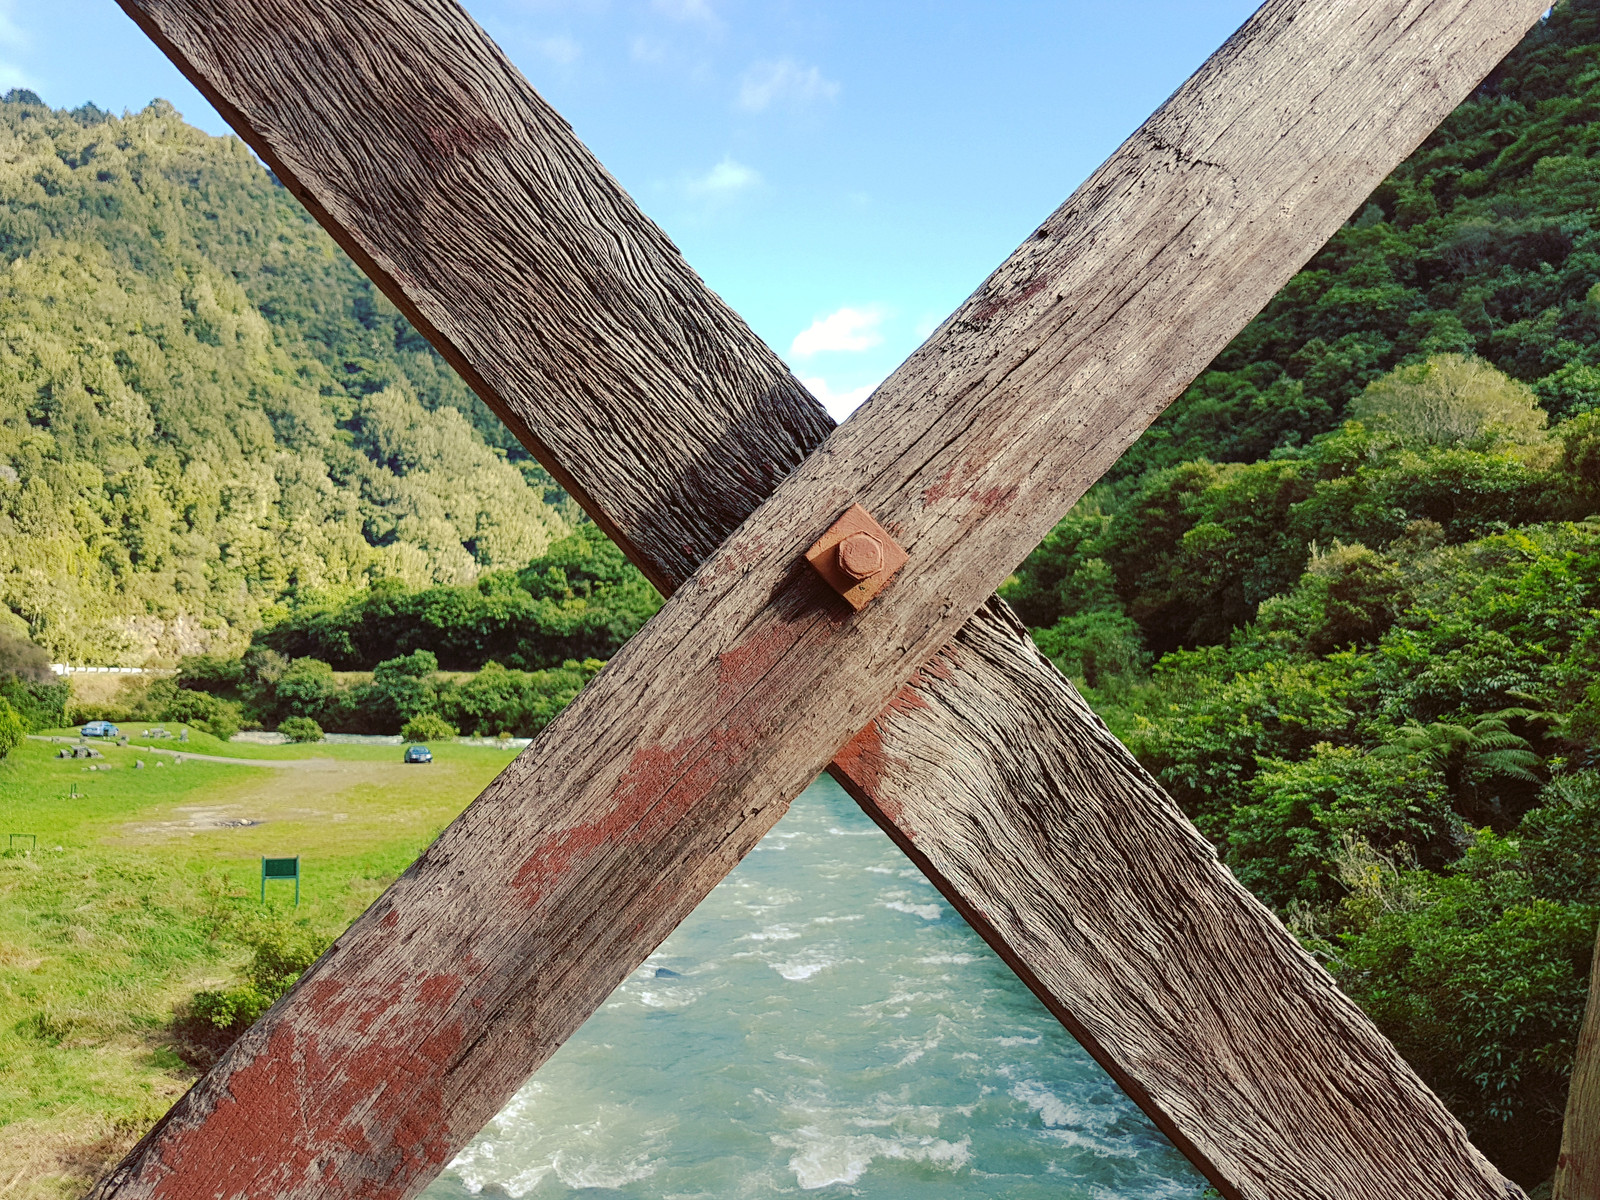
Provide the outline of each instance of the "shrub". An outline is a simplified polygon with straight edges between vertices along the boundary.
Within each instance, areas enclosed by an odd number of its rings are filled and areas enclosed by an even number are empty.
[[[320,742],[324,735],[323,729],[311,718],[300,716],[286,718],[278,727],[278,731],[294,743],[311,743]]]
[[[274,1004],[331,944],[332,938],[313,931],[303,924],[271,924],[254,932],[245,938],[253,953],[243,981],[227,989],[201,991],[195,995],[176,1023],[180,1056],[195,1066],[207,1067]]]
[[[456,730],[442,718],[432,713],[421,713],[408,720],[402,730],[401,737],[407,741],[420,742],[443,740],[456,737]]]
[[[1530,1186],[1550,1171],[1559,1144],[1564,1096],[1587,991],[1586,982],[1595,935],[1596,909],[1534,897],[1511,844],[1486,833],[1457,874],[1441,877],[1428,872],[1400,872],[1412,893],[1408,903],[1372,905],[1353,917],[1330,966],[1342,987],[1371,1017],[1467,1127],[1472,1139],[1505,1171]]]
[[[313,658],[297,658],[287,665],[272,685],[274,706],[280,717],[297,716],[315,719],[322,717],[338,696],[338,687],[329,664]]]
[[[15,675],[0,675],[0,699],[4,699],[18,713],[28,730],[33,732],[60,727],[68,723],[67,709],[70,701],[70,685],[63,680],[40,681]]]
[[[133,715],[197,726],[223,740],[231,738],[240,729],[240,713],[238,704],[216,697],[208,692],[185,689],[175,679],[160,679],[151,684],[138,704]]]
[[[581,662],[569,661],[560,668],[533,672],[511,670],[491,662],[470,679],[439,689],[438,713],[458,727],[485,737],[503,732],[530,737],[544,727],[605,664],[596,659]]]
[[[24,721],[12,706],[3,699],[0,699],[0,760],[6,758],[10,752],[22,744],[27,732]]]
[[[1303,761],[1266,760],[1245,790],[1249,800],[1232,809],[1227,826],[1227,860],[1240,881],[1268,902],[1284,907],[1294,901],[1327,902],[1338,898],[1334,864],[1340,843],[1353,837],[1385,849],[1401,845],[1436,866],[1459,852],[1458,821],[1452,816],[1443,778],[1420,757],[1380,759],[1353,748],[1322,743]]]
[[[1051,628],[1036,631],[1035,639],[1041,651],[1055,662],[1065,675],[1081,679],[1091,688],[1101,687],[1111,679],[1141,673],[1147,658],[1138,626],[1120,611],[1098,609],[1061,617]]]

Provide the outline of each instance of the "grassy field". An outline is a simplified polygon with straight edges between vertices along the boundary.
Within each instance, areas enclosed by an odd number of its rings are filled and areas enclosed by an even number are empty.
[[[175,1008],[199,989],[231,984],[244,957],[240,931],[265,922],[301,922],[330,935],[346,926],[508,762],[513,752],[496,747],[436,745],[431,766],[404,766],[399,746],[320,745],[272,747],[219,741],[191,731],[189,743],[135,737],[129,747],[99,746],[103,759],[54,758],[61,745],[31,739],[0,764],[0,1200],[43,1200],[76,1195],[186,1089],[194,1074],[172,1052],[166,1038]],[[292,908],[293,885],[273,884],[265,908],[259,902],[259,856],[302,856],[302,904]],[[175,760],[148,747],[259,760],[261,766]]]

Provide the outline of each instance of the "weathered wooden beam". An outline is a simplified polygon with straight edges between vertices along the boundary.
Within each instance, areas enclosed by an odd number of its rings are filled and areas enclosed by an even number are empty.
[[[332,14],[301,10],[266,12],[152,4],[199,49],[237,28],[254,51],[218,74],[242,108],[210,86],[211,97],[503,413],[521,400],[530,411],[512,424],[540,432],[540,454],[604,515],[603,488],[623,489],[610,525],[664,583],[705,552],[695,542],[734,523],[827,427],[785,370],[709,295],[469,22],[439,5],[365,6]],[[1372,1151],[1350,1145],[1400,1115],[1436,1122],[1443,1113],[1425,1092],[1396,1106],[1385,1090],[1415,1091],[1415,1081],[1260,908],[1247,900],[1177,815],[1011,626],[993,615],[970,626],[923,683],[852,747],[843,764],[856,794],[875,793],[880,816],[926,865],[940,867],[942,886],[1110,1067],[1231,1193],[1259,1195],[1501,1194],[1407,1187],[1419,1172],[1446,1181],[1464,1143],[1448,1118],[1417,1141],[1440,1140],[1385,1181],[1390,1154],[1410,1157],[1405,1137]],[[1519,32],[1512,19],[1463,46],[1460,8],[1391,5],[1391,14],[1354,13],[1381,37],[1396,18],[1443,60],[1409,81],[1446,89],[1409,113],[1416,126],[1356,165],[1347,212],[1425,130],[1419,111],[1438,119]],[[1043,856],[1037,877],[984,881],[971,847],[985,839]],[[346,57],[389,92],[372,98],[334,78],[332,111],[318,88]],[[1110,865],[1072,870],[1047,852],[1088,820],[1079,848],[1105,854]],[[1180,174],[1196,169],[1159,131],[1141,150]],[[1033,723],[1048,746],[1012,745],[1000,721],[1013,713]],[[944,807],[911,781],[919,773],[960,784]],[[388,208],[369,209],[363,179],[388,170]],[[1243,975],[1221,981],[1203,958],[1209,940]],[[148,1142],[141,1161],[159,1173],[172,1129]],[[748,457],[729,504],[718,508],[727,470]],[[350,1111],[320,1108],[325,1133],[349,1123]],[[1356,1062],[1355,1084],[1327,1067],[1343,1055]],[[1132,934],[1117,928],[1115,900],[1126,897]],[[995,662],[1024,669],[1023,687],[991,668]],[[171,39],[166,43],[204,87],[206,78]],[[607,457],[615,440],[637,451],[618,464]],[[473,123],[485,111],[501,122],[498,136]],[[1279,5],[1278,21],[1304,15],[1306,5]],[[312,102],[297,115],[294,86]],[[449,193],[468,166],[471,186]],[[574,413],[584,428],[562,430]]]
[[[1596,1200],[1600,1195],[1600,940],[1597,941],[1592,961],[1587,1002],[1576,1048],[1565,1113],[1558,1165],[1552,1188],[1552,1200]]]

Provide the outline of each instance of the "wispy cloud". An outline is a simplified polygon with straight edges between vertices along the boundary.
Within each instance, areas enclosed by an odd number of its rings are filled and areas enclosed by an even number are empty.
[[[580,44],[569,36],[558,35],[538,40],[534,44],[539,53],[550,61],[559,65],[571,65],[581,56],[582,50]]]
[[[776,104],[798,107],[835,99],[840,91],[840,84],[826,78],[816,66],[805,67],[791,59],[757,62],[747,69],[741,79],[737,106],[748,112],[762,112]]]
[[[868,398],[878,385],[872,384],[836,393],[825,378],[819,377],[805,377],[800,381],[820,401],[835,420],[842,421]]]
[[[876,310],[843,307],[828,315],[816,319],[812,325],[795,336],[790,349],[791,355],[802,358],[825,352],[861,353],[883,343],[883,337],[879,329],[884,314]]]
[[[31,42],[13,18],[17,6],[13,0],[0,0],[0,92],[16,87],[35,89],[39,86],[37,81],[12,59],[15,52],[28,50]]]
[[[757,186],[763,181],[760,173],[753,168],[737,162],[730,157],[726,157],[702,175],[691,176],[685,182],[685,190],[690,196],[705,199],[717,199],[729,197]]]
[[[669,19],[689,23],[699,23],[712,27],[720,26],[720,21],[708,0],[652,0],[652,9]]]
[[[637,35],[630,43],[630,56],[636,62],[652,64],[660,64],[666,62],[669,56],[667,47],[663,42]]]

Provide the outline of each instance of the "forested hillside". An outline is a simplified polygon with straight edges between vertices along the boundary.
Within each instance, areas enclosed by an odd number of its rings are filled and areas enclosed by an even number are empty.
[[[236,139],[212,138],[190,127],[163,101],[121,119],[94,109],[51,111],[29,92],[12,91],[0,107],[0,623],[22,626],[58,660],[135,663],[209,649],[241,649],[269,605],[308,594],[347,594],[386,579],[410,586],[473,583],[482,572],[522,568],[570,530],[574,513],[504,429]]]
[[[1392,178],[1053,533],[1004,589],[1050,654],[1218,846],[1239,878],[1280,912],[1470,1127],[1476,1141],[1519,1180],[1536,1185],[1552,1172],[1600,905],[1600,1],[1567,0]]]

